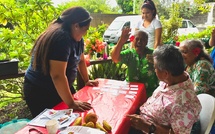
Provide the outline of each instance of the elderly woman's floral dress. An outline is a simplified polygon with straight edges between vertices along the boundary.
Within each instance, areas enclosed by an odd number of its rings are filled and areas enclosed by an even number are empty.
[[[128,68],[127,71],[127,76],[126,80],[129,82],[140,82],[145,84],[147,95],[147,97],[150,97],[155,89],[157,88],[159,81],[158,83],[158,79],[154,70],[152,52],[153,54],[153,50],[151,49],[146,48],[146,49],[144,52],[144,56],[141,58],[140,58],[135,49],[129,49],[125,50],[120,53],[121,59],[121,61],[119,62],[126,64]]]
[[[190,76],[194,85],[194,89],[196,93],[197,94],[204,93],[208,93],[214,96],[215,86],[215,71],[211,63],[206,60],[199,60],[191,66],[186,68],[186,70]]]

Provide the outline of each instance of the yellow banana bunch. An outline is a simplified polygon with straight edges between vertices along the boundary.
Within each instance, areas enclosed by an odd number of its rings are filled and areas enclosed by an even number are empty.
[[[83,124],[82,123],[82,117],[78,117],[78,119],[77,117],[73,124],[75,126]]]
[[[103,120],[103,128],[108,131],[111,131],[112,129],[112,128],[109,123],[105,120]]]
[[[99,122],[96,122],[96,128],[97,128],[107,133],[107,132]]]
[[[89,122],[84,126],[94,128],[94,126],[95,126],[93,122]]]

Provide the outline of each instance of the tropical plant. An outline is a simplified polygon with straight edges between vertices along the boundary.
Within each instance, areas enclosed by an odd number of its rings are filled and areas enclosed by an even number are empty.
[[[113,13],[117,13],[118,9],[119,8],[113,8],[109,5],[104,3],[106,3],[109,1],[105,0],[86,0],[88,1],[84,0],[77,0],[73,1],[69,1],[64,3],[58,6],[60,7],[64,8],[62,9],[68,8],[72,6],[80,6],[80,5],[86,9],[91,13],[109,13],[107,14]]]
[[[207,0],[204,2],[215,2],[215,0]]]
[[[0,28],[0,60],[17,58],[19,61],[19,69],[26,70],[29,64],[30,60],[30,52],[32,48],[34,42],[39,35],[39,34],[43,32],[45,28],[49,25],[51,21],[57,18],[60,14],[66,7],[65,5],[60,6],[55,8],[50,0],[28,0],[24,1],[24,0],[17,1],[13,0],[9,1],[5,0],[0,0],[0,15],[1,13],[0,23],[2,28]],[[1,91],[0,95],[1,101],[6,102],[4,98],[14,97],[23,98],[22,85],[23,79],[19,80],[20,79],[13,79],[13,83],[10,79],[8,80],[4,80],[0,81],[0,87]],[[89,32],[87,33],[86,37],[89,37],[94,34],[98,34],[98,38],[101,39],[103,34],[106,29],[106,25],[104,24],[97,28],[90,28]],[[13,28],[8,28],[7,24],[12,24]]]
[[[0,22],[1,26],[0,31],[0,60],[11,59],[15,58],[19,60],[19,70],[26,70],[29,64],[30,60],[30,53],[33,43],[38,36],[49,24],[53,19],[58,17],[60,11],[52,5],[51,0],[18,0],[20,1],[13,0],[7,1],[9,0],[0,0],[0,16],[1,14]],[[2,80],[0,82],[0,90],[1,88],[0,96],[1,100],[0,101],[6,103],[8,99],[13,101],[18,100],[15,98],[23,98],[22,86],[23,82],[23,78],[18,79],[14,79]],[[8,23],[12,25],[12,27],[7,27]]]
[[[163,16],[160,17],[160,20],[162,24],[162,40],[164,44],[172,44],[172,42],[177,34],[177,30],[182,24],[181,25],[182,21],[182,18],[179,17],[179,5],[176,3],[172,3],[172,5],[170,9],[169,14],[170,18],[168,19],[167,19]]]
[[[118,4],[122,11],[122,13],[132,14],[133,12],[133,2],[135,1],[123,0],[117,0],[117,4]]]
[[[183,35],[178,37],[178,41],[180,41],[180,42],[187,39],[197,39],[210,38],[212,29],[215,28],[215,26],[208,26],[206,29],[197,33],[189,34],[187,35]]]
[[[203,14],[206,13],[208,13],[210,11],[211,5],[208,3],[206,3],[211,1],[203,0],[194,0],[194,2],[198,8],[198,11]]]
[[[89,68],[88,66],[89,70],[90,78],[93,79],[100,78],[104,78],[120,80],[125,80],[126,76],[127,66],[125,64],[119,63],[115,63],[111,60],[112,61],[104,62],[106,63],[91,65]],[[108,44],[109,48],[108,46],[108,53],[109,51],[108,55],[110,55],[115,45],[113,44]],[[130,47],[130,43],[127,43],[123,46],[122,50],[128,49]]]
[[[102,34],[103,36],[105,29],[106,31],[107,25],[108,24],[103,24],[96,27],[90,27],[88,31],[87,30],[87,34],[84,37],[85,47],[85,51],[84,49],[85,54],[88,54],[92,56],[93,55],[97,53],[98,53],[102,54],[104,50],[106,44],[103,41]]]
[[[101,64],[91,65],[90,69],[89,70],[90,77],[91,79],[102,78],[112,79],[121,80],[125,80],[126,76],[126,74],[127,66],[126,66],[123,64],[119,63],[117,64],[111,61],[112,62],[108,62]]]
[[[192,5],[190,1],[185,1],[181,3],[177,3],[179,4],[179,15],[180,17],[189,19],[189,18],[193,17],[193,15],[197,13],[198,9],[198,6],[194,4]]]
[[[1,80],[0,83],[0,91],[1,89],[0,96],[0,105],[1,103],[0,108],[2,104],[3,105],[7,105],[10,102],[18,101],[22,98],[24,98],[24,96],[22,90],[19,89],[22,89],[23,83],[23,78],[17,78],[17,79]]]
[[[206,29],[198,33],[196,33],[185,35],[179,36],[177,41],[181,42],[187,39],[199,39],[203,41],[205,47],[209,54],[211,52],[213,47],[210,47],[209,45],[209,41],[211,34],[212,31],[215,27],[215,26],[208,26]]]
[[[98,53],[102,54],[105,48],[105,44],[106,46],[105,42],[102,41],[102,39],[98,39],[98,38],[91,37],[90,39],[86,39],[85,42],[85,53],[91,55],[91,56],[97,53]]]
[[[0,3],[0,12],[1,16],[0,20],[0,24],[6,25],[9,22],[13,25],[14,29],[7,29],[3,28],[1,29],[0,38],[0,48],[1,52],[0,55],[0,59],[10,59],[14,58],[19,59],[19,68],[23,69],[24,70],[26,69],[28,65],[30,60],[29,61],[30,56],[29,56],[33,43],[38,36],[49,24],[52,20],[58,16],[59,16],[59,10],[53,6],[50,0],[30,0],[25,2],[25,3],[13,0],[8,1],[6,0],[1,0]]]

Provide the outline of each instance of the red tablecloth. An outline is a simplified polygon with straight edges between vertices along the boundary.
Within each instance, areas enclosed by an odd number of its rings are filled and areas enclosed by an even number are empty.
[[[93,109],[90,110],[86,112],[82,112],[81,115],[82,117],[89,112],[93,112],[97,114],[98,116],[98,121],[102,123],[103,120],[105,120],[112,126],[112,130],[111,134],[127,134],[129,130],[130,126],[130,122],[128,118],[124,117],[128,114],[134,114],[141,104],[143,104],[146,100],[146,91],[144,85],[145,84],[137,83],[132,83],[134,82],[127,84],[129,85],[126,86],[131,88],[127,88],[123,86],[122,81],[119,81],[107,79],[98,79],[99,81],[99,86],[98,88],[87,86],[86,86],[77,92],[74,96],[75,99],[88,102],[92,105]],[[65,109],[69,107],[63,102],[54,107],[53,109],[58,110]],[[111,85],[110,83],[120,83],[116,85]],[[129,98],[131,95],[135,97],[133,98]],[[21,134],[21,129],[20,132],[15,134]]]
[[[114,134],[125,134],[128,132],[130,125],[129,119],[124,117],[127,114],[132,114],[136,112],[136,111],[142,103],[146,101],[146,93],[144,85],[140,83],[129,83],[129,87],[131,85],[137,85],[138,87],[137,93],[133,99],[124,97],[132,90],[123,90],[127,92],[124,94],[119,93],[117,96],[117,93],[110,91],[118,88],[116,87],[109,87],[105,84],[109,82],[107,81],[112,81],[112,80],[104,79],[97,79],[99,80],[99,84],[100,90],[96,90],[95,91],[93,87],[86,86],[75,94],[74,97],[76,99],[89,102],[93,107],[94,108],[87,112],[93,112],[97,114],[99,116],[98,121],[101,122],[105,120],[110,123],[113,129],[112,132]],[[53,108],[55,109],[63,109],[68,108],[66,104],[62,102],[58,105]],[[119,87],[121,91],[122,91],[124,87]],[[108,90],[107,92],[105,88],[109,89]],[[85,112],[81,115],[84,116]],[[112,82],[118,82],[113,80],[114,81]],[[103,91],[101,91],[102,89],[103,87]],[[135,89],[134,91],[131,92],[135,92]]]

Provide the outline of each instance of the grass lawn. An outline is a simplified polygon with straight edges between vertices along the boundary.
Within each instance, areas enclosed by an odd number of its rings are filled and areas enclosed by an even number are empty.
[[[1,108],[8,105],[9,104],[14,102],[18,102],[22,100],[22,96],[19,94],[9,93],[3,90],[1,90],[0,93],[1,97],[0,95],[1,99],[0,97],[0,108]]]

